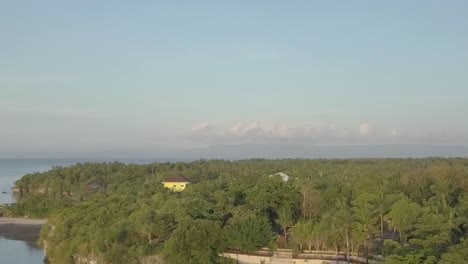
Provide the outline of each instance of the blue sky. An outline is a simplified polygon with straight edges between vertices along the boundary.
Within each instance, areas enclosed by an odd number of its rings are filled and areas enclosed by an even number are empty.
[[[348,145],[468,145],[468,103],[468,3],[464,1],[230,1],[98,1],[8,1],[0,5],[0,156],[49,154],[132,152],[160,152],[168,149],[201,148],[217,145],[281,143],[285,144]]]

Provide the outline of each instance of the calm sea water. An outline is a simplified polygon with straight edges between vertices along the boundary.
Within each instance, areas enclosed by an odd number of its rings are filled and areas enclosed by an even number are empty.
[[[44,256],[43,251],[39,248],[35,246],[24,241],[17,240],[13,240],[5,239],[0,236],[0,262],[6,264],[42,264]]]
[[[11,189],[16,181],[24,175],[30,173],[47,171],[54,166],[68,166],[80,162],[93,161],[91,162],[106,161],[112,161],[110,160],[65,160],[35,159],[31,160],[21,159],[0,159],[0,204],[5,203],[11,203],[15,201],[11,191]],[[32,241],[27,241],[15,240],[13,234],[2,234],[0,231],[0,264],[42,264],[44,256],[43,251]],[[140,159],[138,160],[120,160],[121,162],[128,163],[134,163],[141,164],[154,162],[157,160],[150,160]],[[161,161],[176,161],[174,160],[158,160]]]

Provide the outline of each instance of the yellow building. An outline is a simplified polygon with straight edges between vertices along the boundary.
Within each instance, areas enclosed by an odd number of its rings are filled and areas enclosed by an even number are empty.
[[[184,190],[189,183],[190,183],[188,179],[181,175],[175,175],[168,178],[164,181],[163,180],[162,185],[163,183],[165,188],[168,188],[174,191],[180,192]]]

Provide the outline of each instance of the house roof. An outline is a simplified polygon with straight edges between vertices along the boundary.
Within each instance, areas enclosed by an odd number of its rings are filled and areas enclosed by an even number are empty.
[[[279,173],[276,173],[268,176],[270,177],[277,176],[281,177],[284,182],[287,182],[290,178],[290,176],[282,172],[277,172]]]
[[[183,176],[179,174],[175,175],[174,175],[164,180],[163,183],[166,182],[178,182],[189,183],[190,181]]]

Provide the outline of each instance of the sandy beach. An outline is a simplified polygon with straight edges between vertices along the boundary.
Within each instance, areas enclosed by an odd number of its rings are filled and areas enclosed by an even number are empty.
[[[0,225],[8,224],[27,225],[42,225],[46,223],[47,221],[48,220],[42,219],[38,219],[20,218],[16,218],[0,217]]]
[[[15,218],[10,218],[0,217],[0,238],[4,238],[12,240],[19,240],[24,241],[33,247],[37,247],[36,242],[39,237],[39,235],[42,225],[46,223],[46,220],[42,219]]]

